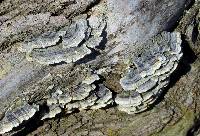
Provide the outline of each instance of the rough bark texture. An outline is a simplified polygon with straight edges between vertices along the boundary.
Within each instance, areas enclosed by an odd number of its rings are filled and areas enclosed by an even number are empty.
[[[16,109],[30,106],[30,109],[26,111],[27,117],[19,123],[6,133],[1,135],[6,136],[12,135],[21,136],[25,135],[32,136],[39,135],[52,136],[82,136],[86,135],[93,136],[167,136],[196,136],[200,135],[200,46],[200,4],[199,0],[194,1],[182,0],[60,0],[56,1],[48,0],[23,0],[2,0],[0,3],[0,118],[0,132],[7,132],[2,129],[5,122],[5,118],[10,111],[16,117]],[[183,55],[180,60],[174,60],[178,65],[175,71],[169,72],[170,76],[167,80],[167,86],[161,85],[158,92],[151,100],[146,103],[142,101],[139,105],[127,107],[119,102],[118,98],[123,98],[127,95],[120,79],[126,75],[127,70],[138,66],[128,62],[141,57],[155,46],[153,41],[163,41],[163,31],[167,31],[171,33],[176,32],[180,32],[182,42],[181,46]],[[71,89],[73,100],[65,105],[52,104],[55,99],[60,102],[60,91],[66,93],[67,88]],[[83,82],[89,89],[89,96],[83,97],[84,92],[76,93],[77,86],[81,88]],[[99,97],[95,100],[95,104],[85,106],[80,102],[85,102],[93,94]],[[94,83],[85,77],[92,77],[94,73],[99,76],[94,78]],[[85,20],[85,25],[81,22],[80,29],[75,26],[78,26],[77,20]],[[71,47],[66,51],[62,51],[67,48],[65,44]],[[105,92],[101,94],[98,90],[104,90]],[[139,94],[144,98],[144,92]],[[36,112],[32,115],[32,108]],[[70,52],[68,56],[62,55],[67,53]],[[41,46],[39,39],[43,40]],[[60,56],[53,57],[56,53]],[[73,51],[79,53],[74,55]],[[49,38],[49,33],[53,35]],[[73,25],[76,29],[73,31]]]

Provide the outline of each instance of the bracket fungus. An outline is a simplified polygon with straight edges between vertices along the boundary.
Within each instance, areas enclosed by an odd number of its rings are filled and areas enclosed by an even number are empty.
[[[90,48],[94,48],[99,45],[102,39],[102,37],[98,36],[90,36],[90,28],[87,23],[88,23],[88,20],[84,17],[80,18],[76,17],[78,18],[68,26],[64,27],[56,32],[50,32],[42,34],[42,35],[32,39],[24,42],[19,49],[21,51],[26,53],[27,60],[31,61],[35,61],[41,64],[45,64],[47,65],[52,64],[56,64],[61,62],[72,63],[70,62],[75,62],[83,58],[87,55],[91,53],[91,52]]]
[[[136,113],[137,111],[141,111],[140,105],[145,105],[147,108],[149,104],[153,103],[160,94],[164,88],[165,88],[169,81],[169,75],[175,70],[182,55],[181,48],[181,38],[179,33],[175,32],[171,33],[167,32],[164,32],[156,36],[153,40],[151,39],[144,43],[144,46],[148,47],[148,50],[142,50],[142,53],[137,57],[133,56],[132,63],[135,67],[129,68],[122,78],[120,79],[120,83],[124,91],[120,95],[119,94],[115,100],[116,103],[119,104],[120,109],[129,113]]]
[[[4,134],[6,132],[11,131],[14,127],[18,127],[22,122],[27,120],[33,117],[35,113],[39,110],[39,106],[37,105],[32,105],[26,104],[22,106],[15,109],[10,110],[12,111],[7,111],[7,113],[6,113],[4,118],[0,121],[0,134]]]
[[[12,61],[12,65],[5,61],[7,64],[0,66],[0,134],[11,131],[14,127],[18,127],[22,122],[31,119],[37,111],[43,115],[42,120],[54,117],[63,111],[68,114],[76,110],[93,109],[98,109],[106,107],[113,104],[117,106],[119,110],[124,111],[130,114],[137,113],[145,110],[157,100],[170,81],[170,75],[175,71],[182,56],[181,45],[181,35],[177,32],[166,32],[167,20],[170,20],[172,16],[177,14],[178,10],[182,10],[184,2],[180,2],[180,8],[175,6],[178,9],[173,12],[174,6],[164,11],[169,13],[164,19],[162,10],[158,10],[156,13],[151,9],[140,10],[141,3],[136,0],[130,0],[123,3],[122,0],[108,0],[106,1],[101,1],[96,5],[86,5],[91,9],[87,12],[87,8],[79,14],[72,14],[66,22],[60,26],[56,23],[54,29],[46,29],[38,34],[32,35],[20,40],[15,47],[14,45],[9,53],[0,54],[2,60]],[[46,111],[40,111],[38,105],[44,105],[50,108]],[[9,105],[14,105],[18,108],[9,109]],[[14,56],[19,56],[17,62]],[[24,102],[30,104],[21,104],[22,100]],[[19,101],[18,106],[14,101]],[[9,69],[4,68],[9,65]],[[80,3],[85,4],[82,0]],[[178,0],[172,1],[176,3]]]

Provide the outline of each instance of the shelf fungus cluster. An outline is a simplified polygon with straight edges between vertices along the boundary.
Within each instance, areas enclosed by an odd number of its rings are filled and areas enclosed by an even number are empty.
[[[1,61],[0,68],[0,135],[9,131],[37,115],[39,115],[38,119],[44,120],[55,117],[60,113],[69,114],[79,110],[104,108],[111,105],[116,105],[120,111],[124,111],[130,114],[141,112],[145,110],[157,100],[170,81],[170,75],[176,70],[178,63],[182,56],[181,45],[181,35],[177,32],[157,32],[157,30],[166,30],[161,27],[152,31],[149,30],[149,26],[157,24],[151,28],[157,28],[160,20],[155,19],[156,23],[150,21],[147,26],[140,25],[145,23],[136,21],[132,14],[135,13],[132,9],[136,3],[128,4],[130,12],[123,15],[120,14],[126,10],[112,10],[113,4],[117,1],[109,0],[113,2],[107,7],[103,0],[86,13],[76,14],[76,16],[69,19],[65,25],[49,31],[45,29],[44,32],[33,36],[28,36],[15,44],[9,52],[0,54]],[[149,33],[147,35],[140,31],[144,27],[148,28]],[[112,23],[121,18],[116,26]],[[125,15],[130,13],[130,19]],[[48,109],[40,110],[44,106]],[[143,17],[137,21],[144,20]],[[142,12],[139,9],[136,13]],[[110,5],[112,8],[108,11]],[[144,40],[140,38],[144,36]],[[150,20],[149,17],[144,16]]]
[[[99,109],[116,103],[119,110],[124,111],[130,114],[141,112],[148,108],[148,106],[155,102],[169,82],[169,75],[175,70],[182,55],[181,48],[181,38],[179,33],[175,32],[172,33],[168,32],[164,32],[147,41],[143,44],[132,49],[129,50],[135,54],[129,54],[129,63],[125,71],[121,76],[121,79],[117,82],[121,85],[122,91],[115,96],[113,94],[111,90],[102,82],[100,77],[104,76],[96,70],[85,66],[82,68],[73,68],[73,70],[61,70],[62,72],[67,73],[67,77],[61,74],[62,73],[56,75],[61,77],[61,81],[52,83],[46,90],[47,94],[44,96],[44,100],[49,108],[47,112],[43,113],[41,120],[52,118],[63,111],[69,114],[76,110],[93,109]],[[92,51],[86,47],[89,45],[92,49],[97,42],[88,41],[93,44],[84,45],[89,42],[87,41],[80,45],[83,39],[86,38],[84,31],[88,30],[83,21],[80,26],[76,24],[68,28],[68,31],[60,31],[40,37],[28,43],[29,47],[24,45],[19,49],[26,52],[33,60],[42,65],[58,63],[63,61],[70,63],[83,57]],[[8,110],[3,118],[0,122],[0,134],[7,132],[18,126],[23,122],[34,116],[35,112],[39,110],[39,106],[32,106],[28,104],[26,104],[16,109]],[[39,82],[45,86],[45,80],[50,79],[52,80],[56,78],[55,73],[53,77],[51,74]],[[82,28],[76,28],[76,30],[82,31],[82,34],[71,29],[77,25]],[[62,37],[61,43],[59,37]],[[46,39],[45,45],[43,43]],[[70,34],[73,30],[73,34]],[[68,41],[66,37],[69,37]],[[37,51],[39,50],[45,50],[43,51]],[[70,52],[66,51],[70,49]],[[74,55],[78,53],[78,56]],[[47,40],[48,36],[49,40]]]
[[[131,61],[134,66],[130,67],[120,80],[120,83],[124,91],[116,97],[115,101],[118,105],[119,110],[125,111],[128,113],[134,113],[139,112],[145,109],[157,99],[169,82],[169,77],[172,72],[177,68],[178,62],[182,56],[181,47],[181,39],[180,34],[175,32],[171,33],[164,32],[157,36],[152,40],[148,40],[143,47],[145,46],[148,50],[139,49],[142,51],[138,51],[138,55],[132,57]]]
[[[94,83],[100,79],[98,75],[96,74],[93,74],[86,76],[84,80],[80,83],[77,83],[79,84],[66,89],[60,90],[62,89],[58,89],[53,93],[50,95],[52,96],[47,99],[47,105],[49,108],[49,112],[45,114],[42,118],[42,120],[47,118],[51,118],[62,112],[62,108],[63,110],[64,108],[67,113],[71,113],[76,110],[93,109],[98,109],[103,108],[112,103],[113,103],[112,94],[112,92],[102,84],[98,84]]]
[[[22,122],[27,120],[33,117],[38,110],[39,110],[39,106],[38,105],[34,105],[24,104],[24,105],[17,108],[11,110],[11,111],[9,110],[6,112],[5,117],[1,120],[0,125],[0,134],[1,134],[11,131],[14,127],[18,127]]]
[[[20,51],[25,52],[26,52],[26,58],[30,61],[34,61],[39,63],[48,65],[51,64],[56,64],[61,62],[70,63],[75,62],[83,58],[87,55],[91,53],[91,48],[94,48],[99,45],[102,40],[101,33],[98,35],[92,35],[91,32],[91,28],[88,24],[89,20],[86,20],[86,14],[85,16],[78,18],[78,17],[74,19],[72,23],[68,26],[64,27],[58,31],[56,32],[47,32],[33,39],[30,39],[24,42],[19,49]]]

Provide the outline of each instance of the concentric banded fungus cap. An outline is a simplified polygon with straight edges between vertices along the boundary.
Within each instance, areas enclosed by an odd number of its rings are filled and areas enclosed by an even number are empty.
[[[18,127],[23,121],[25,121],[34,116],[35,113],[39,110],[39,106],[35,105],[24,104],[26,105],[23,106],[18,108],[11,111],[8,111],[5,115],[5,116],[0,122],[0,134],[3,134],[7,132],[12,130],[14,127]]]
[[[147,49],[141,49],[142,51],[139,57],[133,56],[133,63],[135,66],[135,68],[129,68],[125,74],[120,80],[120,83],[124,91],[116,97],[115,102],[119,105],[119,109],[125,111],[129,113],[133,113],[140,112],[146,109],[148,105],[152,104],[157,98],[161,94],[162,90],[166,87],[169,81],[169,77],[171,73],[175,70],[182,55],[181,50],[181,38],[179,33],[175,32],[171,33],[167,32],[164,32],[149,40],[142,46],[143,48],[146,44]],[[131,97],[131,94],[138,94],[137,97]],[[145,109],[139,109],[143,107]],[[143,104],[143,106],[139,105]]]

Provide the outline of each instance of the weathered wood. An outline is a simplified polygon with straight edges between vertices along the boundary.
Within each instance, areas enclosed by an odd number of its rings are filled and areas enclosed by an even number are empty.
[[[54,1],[48,0],[43,1],[3,0],[0,4],[0,123],[0,134],[9,135],[103,135],[181,135],[190,135],[198,133],[198,129],[199,103],[200,77],[199,46],[199,1],[177,0],[63,0]],[[36,125],[30,126],[33,122]]]

